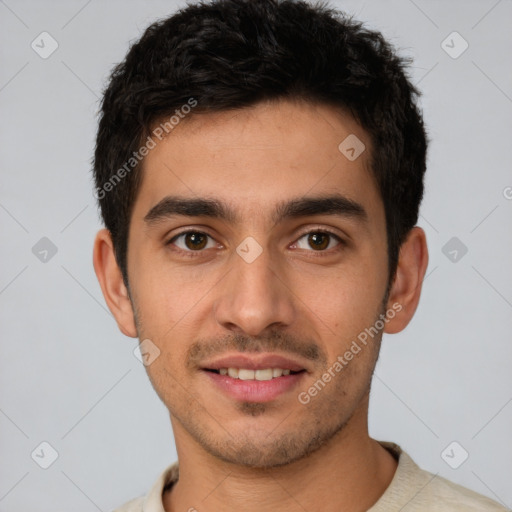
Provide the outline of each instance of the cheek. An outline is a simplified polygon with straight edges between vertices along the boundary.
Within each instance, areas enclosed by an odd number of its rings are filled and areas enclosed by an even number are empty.
[[[179,266],[171,264],[170,259],[165,257],[165,250],[158,255],[144,254],[132,256],[132,266],[135,271],[131,273],[133,285],[140,311],[141,321],[146,329],[151,330],[156,328],[161,336],[172,326],[188,315],[193,315],[195,307],[202,302],[204,296],[215,284],[219,277],[215,271],[206,271],[206,267],[196,269],[192,264]]]
[[[304,312],[322,344],[330,363],[334,362],[338,356],[345,354],[362,333],[373,326],[381,311],[387,280],[383,279],[377,261],[345,269],[340,268],[337,275],[332,275],[328,278],[312,279],[301,276],[297,293],[304,307]],[[374,350],[363,349],[364,353],[357,356],[357,364],[351,364],[351,372],[356,371],[359,366],[365,367],[370,364],[373,357]]]
[[[360,267],[342,268],[325,277],[313,278],[302,276],[297,280],[297,294],[313,315],[317,315],[322,320],[333,330],[339,328],[344,329],[348,326],[364,324],[368,319],[373,320],[375,314],[379,312],[382,300],[384,296],[386,281],[377,275],[376,269],[368,264]]]
[[[146,367],[147,373],[153,388],[164,404],[168,407],[173,407],[181,401],[191,400],[190,390],[183,387],[183,376],[179,372],[179,366],[175,360],[169,360],[169,351],[162,353],[152,364]]]

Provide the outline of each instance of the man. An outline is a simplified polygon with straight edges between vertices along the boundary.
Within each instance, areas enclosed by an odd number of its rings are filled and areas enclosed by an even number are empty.
[[[153,387],[169,411],[179,460],[167,468],[146,496],[127,503],[120,511],[360,511],[504,511],[493,501],[420,469],[398,445],[369,438],[367,420],[370,385],[383,334],[403,331],[416,310],[428,261],[425,233],[416,225],[423,189],[427,141],[416,98],[419,93],[406,78],[405,63],[379,34],[327,7],[298,2],[225,0],[188,6],[170,18],[151,25],[114,70],[104,96],[94,161],[96,191],[106,228],[98,233],[94,249],[94,266],[107,303],[124,335],[140,338],[144,361]]]

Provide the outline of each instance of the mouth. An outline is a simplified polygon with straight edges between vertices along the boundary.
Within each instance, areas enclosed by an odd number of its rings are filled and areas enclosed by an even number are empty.
[[[250,357],[244,353],[222,358],[205,365],[202,369],[204,375],[208,377],[210,383],[214,384],[215,388],[230,398],[238,401],[253,402],[267,402],[275,400],[286,393],[292,391],[307,374],[308,370],[299,362],[278,355],[266,354]]]
[[[240,368],[228,367],[230,368],[211,369],[205,368],[205,371],[213,372],[219,375],[228,376],[232,378],[246,381],[250,380],[263,381],[269,381],[283,376],[299,374],[306,371],[305,369],[294,371],[289,369],[277,368],[268,368],[255,370],[246,368]]]

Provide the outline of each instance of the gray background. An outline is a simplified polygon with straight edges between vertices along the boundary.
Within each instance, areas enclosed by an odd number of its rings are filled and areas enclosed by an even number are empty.
[[[148,490],[160,471],[177,458],[167,412],[149,384],[143,365],[132,355],[138,341],[122,336],[106,307],[93,271],[91,254],[94,234],[101,227],[92,192],[90,165],[95,135],[97,103],[110,68],[124,57],[128,47],[154,19],[171,14],[179,4],[171,1],[42,1],[0,0],[0,158],[2,181],[0,195],[1,245],[0,292],[2,356],[0,362],[0,511],[107,511]],[[369,427],[374,438],[399,442],[422,467],[512,506],[512,373],[512,269],[512,175],[510,171],[512,124],[512,30],[512,4],[510,0],[454,1],[398,0],[331,2],[383,32],[405,54],[415,58],[411,79],[423,90],[422,107],[432,141],[420,225],[426,230],[431,259],[419,309],[408,329],[398,335],[386,336],[373,385]],[[49,32],[60,47],[45,60],[30,47],[43,30]],[[449,55],[440,44],[455,30],[470,44],[457,59]],[[31,249],[45,236],[58,248],[42,262]],[[463,41],[451,35],[446,42],[452,54],[461,50]],[[38,465],[51,462],[51,449],[39,446],[46,440],[59,455],[47,470]],[[451,468],[462,460],[465,449],[470,457],[457,469]],[[443,249],[453,236],[459,240]],[[469,250],[462,257],[461,243]]]

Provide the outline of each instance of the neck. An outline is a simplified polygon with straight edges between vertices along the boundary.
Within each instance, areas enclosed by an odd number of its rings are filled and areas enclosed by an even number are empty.
[[[242,510],[246,512],[279,511],[291,512],[318,509],[320,504],[324,512],[360,512],[368,510],[379,498],[390,484],[398,464],[393,456],[376,441],[369,437],[367,429],[367,411],[362,409],[356,412],[346,426],[325,445],[307,457],[284,466],[268,469],[249,468],[225,462],[205,452],[177,423],[173,422],[179,461],[179,480],[163,497],[165,511],[199,510],[203,512],[222,510]]]

